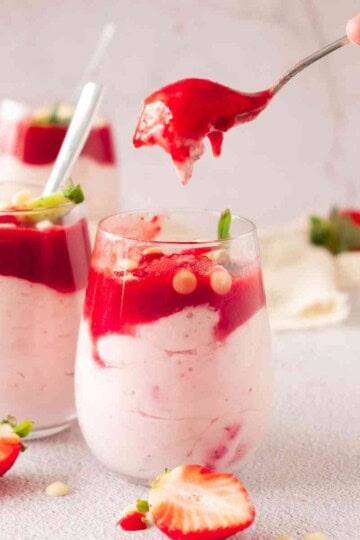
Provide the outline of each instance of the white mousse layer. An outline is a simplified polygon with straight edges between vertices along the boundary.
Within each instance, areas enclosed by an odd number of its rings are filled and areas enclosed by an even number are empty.
[[[125,475],[142,480],[153,478],[164,470],[186,462],[200,463],[227,471],[236,469],[241,461],[256,444],[265,426],[272,401],[272,376],[268,322],[265,308],[261,309],[222,342],[215,341],[213,331],[218,319],[218,313],[205,306],[185,308],[180,312],[152,323],[139,326],[137,337],[109,333],[97,341],[98,352],[105,365],[101,366],[93,358],[93,346],[87,322],[82,322],[78,346],[76,376],[76,397],[79,420],[86,439],[91,449],[105,465]]]
[[[118,209],[118,200],[117,171],[115,165],[109,165],[101,164],[87,157],[79,157],[72,171],[71,175],[75,183],[80,183],[85,194],[87,215],[90,221],[97,221],[111,214],[115,213]],[[0,158],[0,172],[2,180],[8,182],[31,183],[43,186],[46,182],[54,164],[35,166],[23,163],[13,156],[9,155],[2,155]]]
[[[47,286],[14,277],[0,276],[0,419],[10,414],[20,420],[34,420],[34,431],[62,424],[75,417],[73,372],[78,330],[83,297],[83,292],[61,293]]]

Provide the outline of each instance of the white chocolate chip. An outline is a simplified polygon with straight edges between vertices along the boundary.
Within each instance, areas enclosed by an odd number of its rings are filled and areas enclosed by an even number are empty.
[[[163,251],[159,248],[154,246],[154,247],[145,248],[142,253],[144,255],[159,254],[163,255]]]
[[[172,284],[175,291],[180,294],[185,295],[190,294],[196,289],[197,283],[197,279],[195,275],[192,271],[188,270],[180,270],[174,276]]]
[[[29,200],[31,196],[31,195],[30,191],[26,190],[21,190],[14,195],[11,200],[12,205],[16,208],[20,208],[24,206]]]
[[[116,269],[116,270],[121,271],[130,271],[134,270],[138,267],[138,263],[135,261],[130,259],[124,258],[117,260]]]
[[[61,496],[66,496],[69,492],[69,487],[64,483],[60,481],[56,481],[49,485],[48,485],[45,491],[48,496],[56,497]]]
[[[126,516],[135,512],[137,512],[137,508],[135,504],[131,504],[131,505],[126,506],[123,512],[123,515]]]
[[[211,287],[216,294],[222,295],[226,294],[230,291],[232,284],[232,279],[230,275],[226,269],[222,267],[215,267],[211,274],[210,279],[210,283]]]
[[[306,535],[304,538],[304,540],[329,540],[327,536],[321,533],[313,533]]]

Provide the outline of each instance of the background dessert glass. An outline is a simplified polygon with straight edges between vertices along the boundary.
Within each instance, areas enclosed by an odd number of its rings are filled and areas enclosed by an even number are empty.
[[[67,203],[56,207],[18,211],[0,210],[0,419],[10,414],[21,420],[26,419],[35,421],[32,437],[46,436],[63,430],[75,416],[73,375],[76,344],[84,292],[86,286],[90,255],[90,250],[87,226],[83,213],[83,206]],[[8,200],[19,190],[27,189],[35,196],[41,193],[39,186],[12,183],[0,183],[0,201]]]
[[[75,380],[77,409],[81,428],[92,451],[107,466],[134,481],[145,481],[176,465],[192,462],[227,471],[234,471],[259,441],[271,411],[273,381],[270,357],[270,339],[255,227],[252,223],[239,217],[233,217],[231,240],[216,241],[219,213],[206,211],[172,211],[159,213],[147,211],[124,213],[107,218],[99,224],[92,260],[78,347]]]
[[[48,178],[64,138],[73,113],[73,108],[63,105],[59,105],[35,110],[24,104],[10,100],[3,100],[0,105],[0,175],[8,181],[33,183],[43,186]],[[75,183],[80,181],[86,196],[87,217],[95,232],[97,222],[104,217],[118,210],[118,184],[115,149],[112,129],[109,122],[97,118],[86,143],[71,173]]]

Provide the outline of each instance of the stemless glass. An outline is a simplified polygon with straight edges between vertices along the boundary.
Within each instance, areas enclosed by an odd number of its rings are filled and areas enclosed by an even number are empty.
[[[0,419],[10,414],[21,420],[34,420],[33,438],[49,435],[65,429],[75,416],[74,389],[74,366],[77,338],[90,260],[90,249],[87,225],[83,215],[83,206],[67,203],[60,206],[30,210],[14,211],[3,209],[0,213]],[[41,193],[39,186],[12,183],[0,183],[0,201],[8,200],[19,190],[28,190],[35,196]]]
[[[151,479],[164,470],[185,463],[197,463],[225,471],[234,471],[257,444],[267,422],[272,403],[273,381],[270,353],[270,337],[255,227],[245,219],[233,216],[231,238],[223,241],[216,240],[219,212],[180,210],[161,212],[130,212],[108,217],[99,224],[92,260],[78,347],[75,375],[76,401],[80,426],[91,450],[107,466],[133,481],[141,482]]]
[[[33,183],[43,187],[49,176],[66,133],[73,112],[72,108],[62,105],[49,106],[41,109],[37,109],[19,102],[7,99],[0,102],[0,175],[8,181]],[[110,122],[103,120],[97,120],[91,130],[86,143],[72,171],[72,176],[76,182],[81,181],[87,200],[87,215],[90,223],[95,229],[98,221],[107,215],[116,212],[118,208],[118,173],[113,132]]]

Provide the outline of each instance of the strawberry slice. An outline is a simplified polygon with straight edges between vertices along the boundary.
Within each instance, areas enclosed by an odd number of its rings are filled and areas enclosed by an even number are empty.
[[[183,465],[161,475],[153,482],[149,497],[150,513],[154,523],[165,535],[174,540],[223,540],[250,526],[255,518],[255,509],[245,489],[237,478],[230,474],[219,473],[207,468],[197,465]]]
[[[149,527],[149,523],[146,517],[149,509],[148,503],[146,501],[138,500],[136,505],[130,505],[125,508],[123,517],[116,523],[122,530],[127,531],[135,531],[144,530]]]
[[[4,475],[14,464],[18,457],[20,452],[24,451],[25,449],[21,439],[27,436],[31,431],[33,423],[28,421],[22,423],[18,425],[13,417],[9,416],[0,423],[0,477]]]

